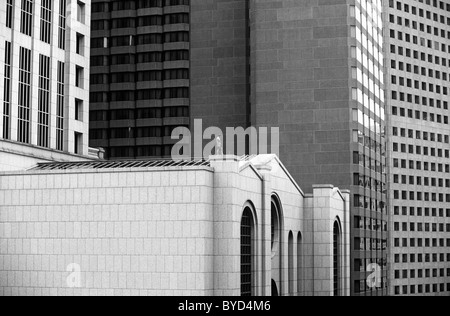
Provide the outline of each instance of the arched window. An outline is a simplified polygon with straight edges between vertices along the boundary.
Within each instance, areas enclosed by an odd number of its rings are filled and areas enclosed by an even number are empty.
[[[253,256],[254,252],[253,248],[254,234],[254,220],[252,212],[250,208],[246,207],[243,213],[241,224],[241,296],[252,296],[253,284],[254,279],[253,276]]]
[[[286,280],[283,274],[283,268],[285,264],[284,260],[288,257],[284,252],[283,245],[284,245],[283,224],[282,208],[281,203],[277,195],[273,193],[271,201],[271,239],[272,261],[272,274],[274,278],[273,282],[276,289],[276,293],[280,296],[284,295],[282,285],[289,280]],[[289,293],[289,288],[287,292]]]
[[[271,286],[272,296],[275,297],[279,296],[277,285],[275,281],[275,280],[272,279]]]
[[[275,200],[272,200],[271,207],[271,239],[272,251],[274,255],[278,249],[278,245],[280,241],[280,215],[279,208]]]
[[[303,248],[302,241],[303,243],[301,231],[298,233],[297,244],[297,283],[297,289],[298,295],[302,295],[303,293]]]
[[[288,264],[289,288],[289,292],[291,296],[294,296],[294,268],[294,239],[292,231],[290,231],[288,239]]]
[[[334,292],[334,296],[340,296],[340,271],[341,267],[340,260],[341,234],[339,222],[335,220],[333,231],[333,270]]]

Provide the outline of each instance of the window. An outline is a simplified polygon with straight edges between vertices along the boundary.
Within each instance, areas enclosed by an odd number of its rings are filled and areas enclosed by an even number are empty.
[[[57,107],[56,112],[57,110],[56,117],[56,149],[62,151],[64,147],[64,97],[65,93],[64,88],[65,90],[64,83],[64,74],[65,64],[61,62],[58,62],[57,71]]]
[[[68,0],[60,0],[59,22],[58,29],[58,47],[61,49],[65,49],[66,29],[66,1]]]
[[[104,37],[100,37],[102,38],[91,38],[91,49],[96,48],[107,48],[108,46],[108,38]],[[102,65],[104,64],[103,62],[100,64],[98,65]]]
[[[85,3],[78,1],[77,4],[77,21],[84,24],[85,22]]]
[[[84,56],[85,42],[85,36],[81,34],[77,33],[76,38],[76,53],[82,56]]]
[[[49,122],[50,100],[50,58],[41,54],[39,57],[39,78],[38,101],[38,146],[45,147],[49,147]]]
[[[21,9],[21,33],[30,36],[32,35],[33,21],[33,1],[31,0],[22,0]]]
[[[302,295],[303,293],[303,279],[304,281],[303,274],[303,243],[302,236],[301,232],[298,233],[297,248],[297,289],[298,295]]]
[[[291,296],[295,295],[294,282],[294,239],[292,231],[290,231],[288,239],[288,282],[289,292]]]
[[[74,153],[79,155],[83,153],[82,149],[83,139],[83,134],[75,132],[74,135]]]
[[[333,234],[333,276],[334,292],[334,296],[339,296],[340,294],[340,237],[341,239],[340,232],[340,227],[338,221],[336,221],[334,225]]]
[[[246,207],[243,214],[241,224],[241,296],[252,296],[253,290],[253,252],[254,230],[254,221],[251,209],[248,207]]]
[[[280,239],[280,219],[279,215],[280,213],[279,209],[278,204],[275,199],[272,199],[271,208],[271,241],[272,253],[275,254],[278,248],[278,244]]]
[[[5,42],[5,56],[4,87],[4,91],[3,114],[3,133],[2,137],[5,139],[10,139],[10,122],[11,116],[10,118],[11,112],[11,61],[12,47],[10,42]]]
[[[51,38],[51,33],[52,11],[52,0],[42,0],[41,9],[41,27],[40,40],[46,43],[50,44]]]
[[[79,121],[83,121],[83,102],[84,101],[77,99],[75,101],[75,120]]]
[[[84,69],[82,67],[76,66],[76,75],[75,86],[82,89],[84,88]]]
[[[13,8],[14,10],[13,1],[14,0],[7,0],[6,15],[6,27],[9,28],[13,28],[13,23],[14,13]]]
[[[18,142],[26,143],[30,143],[30,117],[31,95],[31,51],[20,46],[19,63],[19,87],[18,120],[17,138]]]

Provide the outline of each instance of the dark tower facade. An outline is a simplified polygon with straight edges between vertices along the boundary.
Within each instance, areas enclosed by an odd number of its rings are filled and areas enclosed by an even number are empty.
[[[170,138],[173,128],[180,126],[189,126],[190,105],[189,94],[190,9],[189,0],[141,0],[137,1],[93,1],[92,7],[91,80],[90,142],[92,146],[105,148],[109,158],[126,158],[170,156],[170,149],[173,142]]]

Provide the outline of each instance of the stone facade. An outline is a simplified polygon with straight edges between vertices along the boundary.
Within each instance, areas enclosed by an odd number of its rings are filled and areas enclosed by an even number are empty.
[[[0,91],[0,141],[3,139],[67,153],[87,156],[89,152],[88,143],[89,108],[89,74],[90,28],[90,0],[76,1],[72,0],[56,1],[34,0],[36,1],[13,1],[10,11],[6,10],[7,5],[5,0],[0,11],[0,82],[2,83]],[[29,82],[23,83],[30,86],[28,94],[27,88],[20,89],[20,81],[29,70]],[[22,11],[29,7],[31,15],[28,23],[25,18],[27,14]],[[45,23],[49,23],[48,42],[45,37]],[[26,58],[23,50],[30,51],[30,59]],[[49,58],[49,63],[43,63],[41,57]],[[4,72],[8,63],[10,68],[9,75]],[[30,34],[25,30],[30,22]],[[48,97],[45,97],[43,90],[48,91]],[[46,14],[48,7],[50,13]]]
[[[224,132],[226,127],[240,126],[245,128],[248,124],[249,84],[249,38],[248,11],[249,1],[236,1],[230,0],[218,1],[191,0],[191,58],[190,62],[191,70],[191,119],[203,119],[204,128],[215,126],[221,128]]]
[[[333,224],[339,222],[339,295],[350,295],[349,240],[349,193],[340,191],[332,186],[316,186],[313,194],[305,195],[276,156],[269,155],[243,160],[232,157],[211,157],[211,161],[195,166],[137,167],[123,168],[116,167],[102,168],[100,162],[81,164],[45,164],[25,172],[1,173],[0,181],[0,295],[237,295],[242,294],[241,273],[241,227],[244,210],[250,210],[254,223],[252,227],[251,295],[270,295],[275,288],[279,295],[333,295]],[[278,211],[278,224],[272,221],[275,203]]]

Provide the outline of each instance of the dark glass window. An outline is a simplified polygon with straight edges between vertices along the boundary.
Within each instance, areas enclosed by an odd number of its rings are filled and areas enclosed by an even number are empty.
[[[253,277],[252,272],[252,266],[253,252],[252,248],[253,234],[254,227],[253,226],[253,218],[251,210],[247,207],[244,211],[242,218],[241,227],[241,296],[252,296],[252,281]]]

